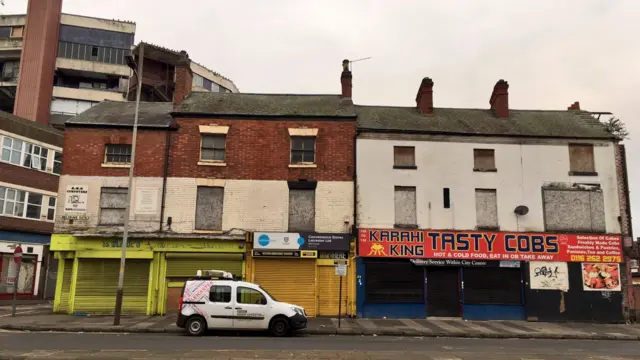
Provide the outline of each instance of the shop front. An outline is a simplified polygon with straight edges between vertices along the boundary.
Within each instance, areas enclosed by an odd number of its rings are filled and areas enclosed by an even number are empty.
[[[251,280],[264,288],[279,301],[291,303],[304,307],[309,316],[337,316],[340,310],[343,314],[348,314],[349,290],[350,277],[336,275],[337,264],[348,264],[351,234],[296,233],[273,233],[255,232],[253,241],[252,258],[250,266]]]
[[[246,241],[244,236],[220,239],[166,238],[143,238],[135,236],[128,240],[124,284],[123,313],[154,315],[177,310],[182,286],[188,278],[196,275],[197,270],[214,269],[221,269],[232,272],[237,278],[243,278],[245,245]],[[114,309],[121,254],[122,238],[82,237],[75,237],[71,235],[53,235],[51,248],[58,260],[58,275],[54,305],[54,312],[77,314],[112,314]]]
[[[424,230],[393,230],[361,229],[359,233],[357,271],[358,282],[357,297],[357,314],[362,317],[413,318],[436,317],[460,317],[471,320],[520,320],[539,318],[546,313],[548,320],[559,316],[548,307],[561,308],[555,298],[559,295],[540,293],[540,289],[562,275],[562,271],[552,272],[546,268],[563,269],[554,264],[559,262],[570,269],[569,276],[587,279],[602,268],[614,273],[621,260],[621,238],[616,235],[580,235],[485,232],[463,232]],[[595,287],[609,284],[612,289],[620,276],[597,274],[601,281],[588,280]],[[621,301],[612,307],[604,306],[605,318],[616,319],[621,309]],[[595,297],[588,291],[581,291],[575,299],[595,306]],[[547,290],[563,291],[556,284]],[[591,266],[581,261],[592,261]]]
[[[0,300],[13,299],[14,286],[17,286],[17,298],[22,299],[32,299],[39,298],[41,290],[45,288],[42,283],[46,281],[46,272],[42,272],[43,266],[43,259],[48,250],[47,250],[50,239],[49,235],[44,235],[14,232],[6,232],[0,231]],[[13,258],[14,250],[19,245],[22,247],[23,255],[19,264],[15,262]]]

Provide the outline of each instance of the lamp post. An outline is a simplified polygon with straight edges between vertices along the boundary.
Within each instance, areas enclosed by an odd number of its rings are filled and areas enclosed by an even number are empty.
[[[123,290],[126,259],[126,254],[128,239],[129,221],[131,209],[130,209],[135,163],[136,145],[138,125],[139,111],[142,83],[142,78],[144,58],[144,43],[139,44],[139,66],[135,61],[132,55],[127,55],[126,58],[127,65],[131,68],[136,75],[137,80],[136,101],[134,119],[132,140],[131,159],[129,171],[128,184],[125,209],[124,227],[123,232],[122,248],[118,282],[114,315],[114,326],[120,325],[120,320],[123,302]],[[139,67],[139,71],[135,70]]]

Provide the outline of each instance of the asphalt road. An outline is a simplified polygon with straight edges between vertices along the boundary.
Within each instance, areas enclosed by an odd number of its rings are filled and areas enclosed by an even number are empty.
[[[38,354],[38,358],[45,359],[73,354],[73,358],[82,358],[82,353],[94,359],[99,358],[101,353],[105,359],[152,358],[156,359],[171,358],[189,358],[230,359],[243,358],[266,359],[286,358],[299,359],[390,359],[394,358],[413,359],[595,359],[640,359],[640,342],[625,341],[527,340],[493,339],[430,338],[353,336],[307,336],[280,339],[262,336],[247,336],[239,337],[210,335],[197,338],[174,334],[96,334],[0,332],[0,355],[24,355],[26,359]]]

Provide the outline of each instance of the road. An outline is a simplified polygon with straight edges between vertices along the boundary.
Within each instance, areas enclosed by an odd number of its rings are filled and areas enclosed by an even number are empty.
[[[640,343],[629,341],[519,340],[503,339],[476,339],[349,336],[308,336],[278,339],[262,336],[247,336],[239,337],[210,335],[200,338],[174,334],[93,334],[0,332],[0,360],[12,355],[17,359],[36,357],[40,359],[88,358],[95,359],[191,359],[331,359],[391,359],[400,358],[404,360],[455,359],[467,360],[490,359],[640,359]]]

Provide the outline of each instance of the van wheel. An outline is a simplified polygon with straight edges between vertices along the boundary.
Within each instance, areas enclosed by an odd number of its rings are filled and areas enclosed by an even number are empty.
[[[287,319],[283,317],[277,317],[272,320],[269,326],[269,331],[273,336],[278,337],[282,337],[287,336],[290,332],[290,327],[289,323]]]
[[[189,319],[186,324],[186,328],[189,335],[194,336],[201,336],[206,330],[206,323],[204,319],[196,316]]]

